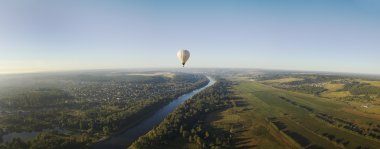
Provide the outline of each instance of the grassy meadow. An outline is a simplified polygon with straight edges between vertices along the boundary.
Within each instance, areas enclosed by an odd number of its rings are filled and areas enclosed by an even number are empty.
[[[376,115],[366,113],[351,106],[341,102],[322,97],[274,88],[261,82],[239,79],[233,79],[236,83],[233,89],[237,98],[233,103],[234,106],[225,110],[215,112],[206,116],[205,120],[209,127],[215,130],[220,129],[234,133],[233,148],[260,148],[264,149],[295,148],[324,148],[328,149],[333,148],[347,148],[351,149],[360,148],[378,148],[380,145],[380,141],[370,136],[368,131],[359,133],[354,130],[347,129],[347,125],[360,128],[364,130],[376,130],[380,123],[380,118]],[[344,86],[341,84],[325,84],[325,87],[333,94],[344,94],[335,92]],[[271,83],[295,81],[300,79],[295,78],[287,79],[272,80]]]

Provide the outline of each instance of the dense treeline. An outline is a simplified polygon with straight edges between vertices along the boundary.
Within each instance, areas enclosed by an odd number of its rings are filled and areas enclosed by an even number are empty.
[[[362,83],[354,81],[355,82],[352,82],[345,84],[343,89],[341,90],[344,91],[349,91],[351,94],[356,95],[380,95],[380,87],[373,86],[369,86],[371,85],[367,83]]]
[[[270,80],[282,79],[287,78],[298,78],[302,80],[297,80],[288,82],[268,83],[274,87],[308,94],[313,94],[317,96],[326,91],[329,91],[323,86],[327,83],[336,84],[344,84],[344,88],[337,90],[337,92],[342,91],[349,91],[352,96],[343,97],[342,99],[349,100],[353,100],[360,101],[365,100],[365,101],[374,99],[372,97],[380,97],[380,87],[374,86],[368,83],[359,82],[359,81],[355,80],[359,78],[366,80],[372,80],[367,78],[357,77],[342,76],[330,75],[325,75],[303,74],[271,74],[259,76],[257,80],[261,81]]]
[[[283,84],[282,88],[283,88],[294,91],[309,94],[319,95],[323,92],[328,91],[320,84],[323,83],[324,83],[338,79],[339,79],[343,78],[338,76],[322,75],[304,75],[306,76],[301,75],[296,77],[298,77],[304,78],[302,79],[304,80],[295,81],[284,83]]]
[[[311,84],[322,83],[331,81],[343,78],[339,76],[322,75],[307,75],[305,77],[299,76],[296,77],[300,77],[304,79],[302,80],[289,82],[284,84],[291,85],[298,85]]]
[[[280,96],[280,100],[281,99],[295,106],[297,106],[310,112],[314,112],[314,109],[310,107],[296,102],[285,97]]]
[[[15,92],[4,96],[0,96],[1,106],[0,117],[1,119],[0,124],[1,136],[13,132],[30,131],[41,131],[44,129],[62,129],[70,132],[70,137],[65,137],[64,134],[56,134],[48,136],[51,138],[55,137],[59,139],[80,138],[75,140],[80,144],[84,142],[96,142],[100,139],[129,126],[155,111],[163,105],[181,95],[206,85],[209,81],[204,75],[179,73],[171,77],[157,76],[136,78],[134,75],[131,80],[123,76],[117,76],[87,77],[87,79],[81,79],[69,77],[60,80],[64,85],[60,88],[55,87],[49,88],[45,86],[34,86],[29,89],[23,88],[21,92]]]
[[[344,78],[340,76],[328,75],[314,75],[294,74],[285,74],[281,75],[277,74],[278,75],[261,76],[258,80],[262,81],[263,80],[269,80],[287,78],[299,78],[302,80],[298,80],[294,81],[275,84],[270,84],[277,88],[279,88],[293,91],[298,92],[309,94],[319,95],[323,92],[327,91],[328,90],[324,88],[322,84],[327,82],[336,80],[337,79],[342,79]]]
[[[47,106],[51,106],[64,104],[68,102],[69,100],[73,100],[75,98],[74,97],[64,90],[51,88],[39,88],[39,89],[23,91],[13,96],[2,98],[0,101],[0,105],[4,105],[1,107],[12,109],[34,108],[44,108]]]
[[[351,131],[360,135],[367,136],[371,137],[375,139],[380,139],[380,125],[375,125],[371,122],[370,124],[369,122],[367,127],[364,127],[358,124],[353,123],[355,122],[350,122],[324,113],[319,113],[315,116],[318,118],[332,125],[336,125],[338,127]],[[330,140],[332,140],[331,138]]]
[[[7,142],[2,145],[0,145],[0,149],[85,149],[90,147],[89,136],[84,135],[80,136],[75,136],[75,137],[57,133],[59,132],[44,132],[42,133],[41,133],[35,138],[30,141],[25,142],[19,138],[14,138],[11,142]]]
[[[279,79],[287,77],[289,75],[283,74],[272,74],[268,73],[270,74],[260,75],[259,75],[254,78],[258,81],[262,81],[269,80]]]
[[[303,105],[285,97],[280,96],[279,98],[293,105],[306,110],[310,112],[314,113],[315,117],[329,124],[334,125],[340,128],[347,129],[345,130],[351,131],[360,135],[367,136],[369,136],[375,139],[380,139],[380,125],[374,125],[371,121],[366,128],[352,122],[324,113],[319,113],[311,107],[304,105]],[[269,118],[269,119],[279,130],[283,130],[287,127],[281,122],[279,121],[275,121],[278,119],[274,118]],[[334,140],[332,139],[330,138],[330,140]]]
[[[228,107],[231,105],[230,100],[230,93],[229,89],[231,82],[221,79],[216,84],[193,97],[180,106],[173,112],[158,126],[145,135],[141,137],[129,147],[131,148],[157,148],[161,145],[165,145],[166,144],[173,139],[177,137],[181,137],[188,142],[195,143],[201,148],[213,148],[228,147],[231,139],[231,135],[227,133],[217,136],[208,131],[203,129],[202,123],[199,123],[199,118],[203,115],[216,110]]]
[[[273,74],[259,75],[256,80],[260,81],[271,80],[287,78],[302,78],[302,80],[299,80],[285,83],[283,84],[292,85],[298,85],[311,84],[327,82],[335,80],[348,78],[350,77],[346,77],[334,75],[326,75],[308,74],[288,74],[284,73],[286,74]]]
[[[291,138],[300,145],[300,146],[305,147],[309,146],[311,143],[311,141],[307,138],[296,132],[289,130],[287,125],[286,124],[275,117],[271,117],[267,119],[277,128],[277,129],[285,134]]]
[[[300,92],[308,94],[318,95],[325,91],[326,91],[328,90],[322,87],[320,87],[305,85],[299,85],[301,86],[296,86],[288,87],[285,89],[297,92]]]

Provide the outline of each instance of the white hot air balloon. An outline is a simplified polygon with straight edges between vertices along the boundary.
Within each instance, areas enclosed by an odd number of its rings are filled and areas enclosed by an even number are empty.
[[[188,50],[184,49],[183,50],[179,50],[177,53],[177,56],[181,63],[182,63],[182,64],[184,68],[185,63],[186,63],[190,56],[190,52]]]

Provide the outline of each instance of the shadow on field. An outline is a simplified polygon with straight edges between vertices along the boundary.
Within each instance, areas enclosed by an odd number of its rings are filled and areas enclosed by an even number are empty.
[[[252,148],[258,146],[256,145],[245,145],[251,142],[250,138],[237,138],[235,139],[234,140],[234,144],[235,148],[239,149]],[[235,146],[240,146],[238,147]]]
[[[248,106],[248,103],[246,101],[240,100],[235,100],[235,103],[237,107],[244,107]]]
[[[209,123],[216,121],[223,119],[223,116],[220,114],[218,114],[226,109],[220,109],[222,110],[218,110],[211,113],[207,116],[205,123],[211,124]]]
[[[242,141],[234,144],[236,145],[239,146],[237,145],[242,145],[246,144],[250,142],[250,140],[245,140],[247,141]]]
[[[257,147],[257,145],[246,145],[244,146],[234,148],[236,149],[247,149]]]
[[[242,133],[248,131],[247,129],[241,129],[243,130],[239,130],[234,133]]]

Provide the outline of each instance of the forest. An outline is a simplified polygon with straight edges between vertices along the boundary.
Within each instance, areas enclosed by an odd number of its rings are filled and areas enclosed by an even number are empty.
[[[110,76],[102,74],[91,74],[69,75],[59,76],[55,75],[43,78],[38,78],[32,83],[21,86],[8,86],[11,90],[7,93],[1,94],[0,99],[1,114],[0,131],[1,136],[16,132],[42,131],[38,136],[28,141],[15,138],[7,142],[3,142],[0,148],[88,148],[94,143],[106,138],[110,135],[119,131],[136,123],[170,101],[183,94],[206,85],[209,80],[202,75],[178,73],[173,76],[139,76],[124,74],[114,74]]]
[[[229,132],[225,132],[220,135],[213,134],[210,130],[204,128],[204,123],[203,125],[201,116],[211,112],[225,108],[230,107],[232,98],[230,92],[231,82],[220,78],[216,84],[193,97],[180,106],[155,128],[145,135],[141,137],[129,147],[133,149],[150,148],[161,148],[170,143],[174,143],[171,141],[179,137],[186,142],[197,144],[198,148],[228,148],[232,137]]]
[[[368,83],[363,83],[355,81],[353,81],[345,84],[343,89],[340,90],[343,91],[349,91],[351,94],[356,95],[369,95],[373,94],[380,95],[380,87],[372,86]]]

